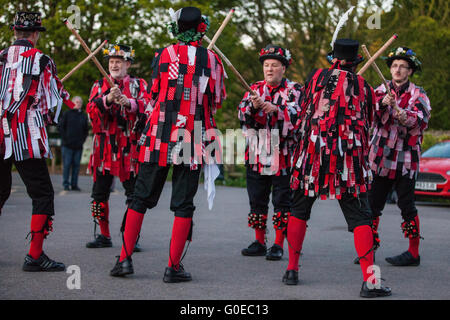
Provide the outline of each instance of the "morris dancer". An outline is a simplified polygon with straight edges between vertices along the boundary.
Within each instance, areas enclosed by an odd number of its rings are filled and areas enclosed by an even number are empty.
[[[301,95],[301,85],[286,79],[284,75],[292,60],[289,50],[273,45],[269,45],[260,52],[259,59],[263,67],[264,80],[254,83],[250,88],[259,95],[253,96],[250,91],[246,93],[238,108],[242,129],[246,139],[247,190],[250,204],[250,212],[248,216],[248,226],[254,229],[256,240],[249,247],[242,250],[242,254],[246,256],[266,256],[266,260],[280,260],[283,255],[283,247],[289,214],[291,209],[291,193],[289,185],[291,166],[291,158],[293,153],[294,141],[293,131],[299,112],[299,102]],[[272,219],[275,231],[275,238],[273,246],[267,251],[265,240],[269,200],[271,191],[274,213]],[[264,145],[266,150],[261,154],[260,145]],[[269,150],[276,143],[274,150]],[[280,141],[271,141],[272,138]],[[272,135],[276,132],[276,137]]]
[[[370,268],[373,264],[374,238],[371,225],[372,221],[367,195],[368,186],[372,178],[368,163],[369,143],[369,128],[372,121],[375,98],[373,90],[362,77],[355,74],[356,66],[364,59],[358,54],[359,42],[349,39],[339,39],[334,42],[332,51],[329,55],[329,60],[332,64],[331,68],[314,70],[305,83],[305,93],[301,105],[301,114],[297,128],[299,142],[295,150],[293,163],[294,167],[290,186],[294,190],[291,216],[288,222],[289,264],[282,281],[288,285],[296,285],[298,281],[298,262],[312,207],[317,197],[324,199],[338,199],[341,208],[348,225],[348,230],[354,234],[355,247],[359,257],[364,280],[360,293],[360,297],[375,297],[391,295],[391,289],[382,286],[379,279],[372,280]]]
[[[132,249],[139,233],[146,210],[156,207],[171,165],[173,165],[171,208],[175,215],[172,231],[168,264],[163,278],[163,282],[173,282],[188,281],[192,279],[191,274],[185,271],[180,261],[187,240],[191,241],[192,219],[195,208],[193,200],[197,191],[202,160],[202,150],[209,146],[206,135],[217,126],[213,116],[225,97],[224,70],[221,62],[215,53],[201,46],[201,41],[209,26],[208,18],[201,15],[201,11],[194,7],[186,7],[175,12],[171,11],[171,32],[178,38],[178,43],[157,51],[153,64],[153,80],[151,90],[152,99],[149,105],[152,110],[139,144],[139,157],[140,165],[133,200],[128,208],[125,227],[123,248],[115,266],[110,272],[111,276],[122,276],[134,273],[131,259]],[[201,126],[194,131],[194,126]],[[197,140],[196,133],[201,135]]]
[[[114,177],[118,177],[124,186],[127,206],[131,201],[138,167],[136,146],[146,120],[145,109],[147,102],[147,81],[128,74],[128,70],[134,60],[134,51],[127,45],[110,44],[109,48],[104,50],[104,56],[108,61],[110,76],[115,85],[112,89],[105,78],[96,81],[91,90],[87,111],[91,121],[94,135],[93,150],[89,162],[88,169],[93,175],[94,182],[91,196],[93,200],[91,210],[95,225],[99,224],[101,233],[97,236],[94,228],[94,240],[85,244],[89,248],[96,248],[111,247],[112,243],[109,228],[109,196]],[[135,249],[140,250],[139,245]]]
[[[41,33],[47,30],[41,24],[41,14],[37,12],[17,12],[14,23],[11,27],[14,31],[15,41],[10,47],[0,51],[0,97],[1,115],[0,138],[0,211],[11,192],[11,170],[13,163],[26,187],[28,194],[32,200],[31,237],[30,249],[25,258],[23,266],[23,271],[65,271],[64,263],[52,261],[43,251],[43,242],[51,230],[54,213],[54,192],[45,158],[52,158],[46,126],[52,124],[57,121],[63,102],[72,108],[73,104],[58,77],[54,61],[35,47]]]
[[[375,91],[377,104],[375,112],[374,131],[369,156],[370,166],[374,173],[374,179],[369,195],[370,206],[377,226],[386,202],[389,191],[394,187],[398,197],[398,203],[403,220],[401,227],[405,237],[409,239],[409,246],[408,250],[399,255],[386,258],[386,261],[395,266],[418,266],[420,262],[419,250],[420,234],[419,218],[414,200],[415,180],[418,171],[423,133],[429,122],[431,110],[430,102],[424,90],[420,87],[409,81],[409,77],[421,69],[421,64],[413,51],[406,47],[399,47],[390,51],[386,61],[393,79],[387,83],[392,94],[388,95],[384,86],[380,85]],[[395,111],[394,107],[397,102],[400,111]]]

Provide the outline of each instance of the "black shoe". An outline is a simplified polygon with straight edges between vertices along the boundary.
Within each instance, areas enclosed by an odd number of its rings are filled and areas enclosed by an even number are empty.
[[[64,264],[60,262],[56,262],[52,260],[46,255],[45,255],[43,251],[41,255],[38,259],[34,259],[29,255],[27,253],[23,266],[23,271],[32,272],[44,271],[46,272],[65,271],[65,266]]]
[[[298,278],[298,271],[292,270],[286,270],[286,271],[281,281],[287,285],[297,285],[299,281]]]
[[[364,298],[372,298],[390,296],[392,293],[390,288],[381,286],[378,288],[369,289],[366,281],[364,281],[360,292],[360,296]]]
[[[69,186],[64,186],[64,190],[66,191],[70,191],[70,190]]]
[[[256,240],[256,241],[249,245],[249,247],[244,249],[241,251],[242,255],[247,256],[262,256],[266,255],[267,250],[266,246],[261,244],[260,242]]]
[[[100,235],[97,236],[94,241],[86,243],[86,247],[89,248],[97,248],[112,247],[112,243],[111,239],[100,234]]]
[[[173,269],[175,268],[170,267],[166,267],[165,272],[163,279],[164,282],[168,283],[172,283],[190,281],[192,280],[191,274],[185,271],[182,265],[180,265],[178,270]]]
[[[114,267],[110,272],[110,275],[114,277],[122,277],[129,274],[133,274],[135,272],[134,271],[131,258],[127,259],[125,259],[121,262],[119,261],[120,257],[118,257],[117,261]]]
[[[133,251],[134,252],[141,252],[142,250],[142,249],[139,243],[136,243],[134,248]]]
[[[280,245],[275,244],[267,251],[266,258],[268,260],[281,260],[281,259],[283,255],[283,247],[282,249]]]
[[[390,257],[385,258],[386,261],[395,266],[419,266],[420,264],[420,256],[417,257],[419,258],[414,258],[410,252],[408,251],[396,256]]]
[[[72,186],[71,189],[73,191],[81,191],[81,189],[77,186]]]

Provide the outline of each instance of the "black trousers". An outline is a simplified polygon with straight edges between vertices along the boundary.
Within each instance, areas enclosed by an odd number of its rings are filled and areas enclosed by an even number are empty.
[[[374,217],[381,216],[389,193],[392,188],[394,188],[397,194],[398,198],[397,204],[401,211],[402,218],[406,221],[413,220],[417,214],[417,210],[415,204],[414,192],[415,188],[415,178],[411,179],[407,176],[398,176],[394,179],[390,179],[386,177],[376,176],[375,175],[369,193],[369,200],[372,212]]]
[[[359,197],[355,197],[351,194],[344,193],[338,201],[348,226],[348,231],[352,232],[356,227],[364,225],[372,226],[372,216],[368,200],[368,196],[367,193],[361,193]],[[309,197],[304,195],[304,190],[294,190],[291,214],[297,218],[308,221],[310,218],[312,207],[317,197]]]
[[[12,180],[11,171],[13,162],[26,188],[27,192],[32,201],[32,214],[45,214],[50,216],[54,216],[54,191],[47,166],[46,159],[30,159],[22,161],[16,161],[11,158],[7,159],[0,159],[0,210],[9,197],[11,192]]]
[[[272,193],[272,203],[274,207],[274,212],[281,212],[285,213],[291,211],[291,202],[290,175],[282,176],[262,175],[247,167],[247,190],[249,198],[250,208],[251,212],[260,215],[266,215],[268,212],[268,208],[271,191]]]
[[[147,209],[151,209],[157,205],[169,171],[170,166],[163,167],[152,163],[141,163],[134,190],[133,200],[128,207],[140,213],[145,213]],[[172,184],[172,193],[171,197],[170,210],[174,212],[176,217],[192,218],[195,208],[193,201],[197,191],[201,169],[191,170],[189,166],[179,165],[173,165]]]
[[[105,171],[105,174],[99,171],[98,171],[96,176],[96,180],[93,185],[91,196],[95,201],[100,202],[107,202],[109,199],[114,176],[109,173],[109,171]],[[126,202],[127,206],[130,202],[131,204],[136,178],[132,172],[130,178],[121,183],[125,190]]]

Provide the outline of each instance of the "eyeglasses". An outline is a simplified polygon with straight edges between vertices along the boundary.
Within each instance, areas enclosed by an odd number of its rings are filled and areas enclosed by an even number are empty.
[[[411,68],[408,66],[402,65],[398,65],[395,64],[391,65],[392,70],[393,69],[397,69],[397,68],[401,70],[408,70]]]

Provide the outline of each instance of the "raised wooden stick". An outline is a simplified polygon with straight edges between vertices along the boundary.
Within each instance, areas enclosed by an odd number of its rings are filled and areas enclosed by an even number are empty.
[[[63,82],[68,79],[71,75],[79,69],[94,56],[107,44],[108,40],[105,40],[97,49],[90,54],[76,66],[67,74],[60,80]]]
[[[368,60],[358,72],[357,74],[360,75],[362,75],[377,58],[394,42],[398,37],[398,35],[396,34],[394,34],[375,54]]]
[[[251,88],[242,76],[235,68],[225,55],[216,47],[218,46],[213,45],[212,47],[227,65],[232,71],[236,76],[246,90],[251,92],[253,95],[257,95]],[[206,42],[211,43],[211,41],[207,36],[203,36]]]
[[[215,34],[212,39],[207,48],[207,49],[211,49],[212,48],[225,27],[231,18],[233,13],[234,13],[234,9],[231,9],[230,11]]]
[[[80,43],[84,50],[90,55],[92,54],[91,50],[89,48],[70,22],[66,19],[64,22],[67,27],[77,39]],[[111,87],[111,88],[114,87],[114,84],[100,63],[95,56],[92,56],[92,60],[95,64],[103,76],[103,78],[104,76]]]
[[[384,76],[379,68],[376,63],[377,62],[374,62],[371,64],[374,69],[383,82],[383,84],[385,87],[386,91],[389,96],[392,96],[392,94],[389,88],[389,86]],[[361,47],[364,53],[368,59],[371,59],[370,53],[369,52],[365,45],[362,45]],[[397,112],[401,110],[397,104],[397,102],[396,101],[394,107]]]

